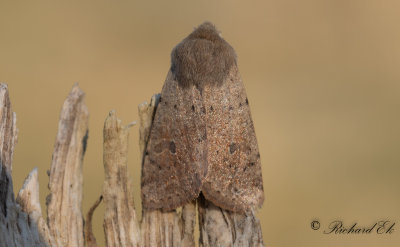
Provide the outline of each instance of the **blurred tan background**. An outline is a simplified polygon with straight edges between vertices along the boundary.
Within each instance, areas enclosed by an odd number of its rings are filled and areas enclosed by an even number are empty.
[[[258,215],[261,219],[265,243],[267,247],[314,246],[397,246],[400,242],[400,68],[400,5],[399,1],[339,0],[326,1],[320,0],[238,1],[7,1],[1,0],[0,5],[0,81],[8,83],[12,102],[20,132],[13,163],[14,188],[17,193],[25,177],[36,165],[39,169],[42,206],[48,193],[46,171],[49,167],[62,103],[76,81],[86,93],[86,100],[90,113],[89,142],[84,164],[84,201],[83,208],[85,213],[101,192],[104,175],[102,161],[102,130],[104,119],[110,110],[115,109],[119,117],[126,123],[137,119],[137,105],[160,91],[170,65],[170,53],[173,47],[205,20],[212,21],[237,52],[240,71],[247,90],[261,153],[266,200]],[[394,234],[388,235],[325,235],[310,228],[310,222],[319,219],[323,229],[332,220],[343,220],[347,226],[357,222],[362,226],[369,226],[377,221],[386,219],[396,222]],[[140,165],[138,149],[138,128],[133,126],[130,137],[129,167],[135,188],[136,209],[141,212],[139,189]],[[103,247],[102,207],[95,214],[96,237]]]

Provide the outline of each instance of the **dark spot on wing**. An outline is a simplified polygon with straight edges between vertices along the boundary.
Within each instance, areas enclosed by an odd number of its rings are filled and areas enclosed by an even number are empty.
[[[229,150],[232,155],[236,150],[237,148],[236,142],[235,144],[234,142],[230,144]]]
[[[176,152],[176,146],[174,142],[172,140],[169,145],[169,149],[171,153],[175,154]]]

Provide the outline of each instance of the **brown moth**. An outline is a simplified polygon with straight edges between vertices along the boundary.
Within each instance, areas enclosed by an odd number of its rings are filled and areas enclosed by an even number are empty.
[[[207,200],[224,209],[237,212],[243,212],[251,208],[262,205],[264,199],[260,157],[248,100],[237,66],[235,51],[220,35],[212,23],[206,22],[201,25],[173,49],[171,56],[171,67],[162,90],[160,100],[155,113],[143,161],[142,178],[142,204],[145,209],[155,209],[172,210],[193,200],[202,192]]]

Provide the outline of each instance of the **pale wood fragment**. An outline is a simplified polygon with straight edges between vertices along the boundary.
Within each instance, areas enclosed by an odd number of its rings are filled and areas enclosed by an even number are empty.
[[[73,247],[84,247],[83,217],[81,209],[82,199],[82,188],[83,182],[82,169],[83,157],[85,152],[88,135],[88,111],[84,101],[84,93],[79,88],[77,84],[75,84],[67,98],[64,102],[60,116],[58,131],[54,148],[50,172],[49,185],[50,193],[47,198],[47,219],[50,232],[58,246]]]
[[[106,242],[107,247],[118,246],[134,247],[139,246],[140,236],[140,231],[137,222],[136,212],[134,206],[133,190],[131,182],[128,175],[127,166],[128,137],[130,125],[126,126],[122,126],[121,120],[117,119],[115,112],[111,111],[104,124],[104,141],[103,158],[105,173],[105,178],[103,190],[104,203],[106,208],[105,211],[103,227],[104,227]]]
[[[180,220],[175,210],[170,212],[163,212],[160,210],[150,210],[152,211],[143,210],[142,222],[141,227],[142,235],[142,239],[141,246],[147,246],[145,247],[156,246],[164,247],[167,246],[180,246],[181,239],[181,235]]]
[[[196,220],[196,205],[194,200],[193,202],[189,203],[182,208],[181,213],[176,210],[168,212],[164,212],[161,210],[143,210],[143,213],[141,227],[141,246],[144,247],[156,246],[165,247],[171,246],[182,247],[195,247],[194,236],[194,227]]]
[[[199,197],[198,202],[200,237],[199,245],[203,247],[212,247],[216,246],[225,247],[240,247],[244,246],[255,247],[264,247],[261,228],[260,221],[256,218],[254,211],[250,210],[245,213],[236,213],[228,211],[216,206],[211,202],[206,200],[203,196]]]
[[[12,111],[11,104],[9,97],[8,86],[2,83],[0,85],[0,117],[1,115],[0,124],[0,135],[2,138],[0,142],[0,148],[1,152],[0,157],[2,163],[8,170],[11,174],[12,168],[12,161],[15,144],[16,144],[18,131],[16,125],[16,114]]]
[[[45,243],[49,246],[57,246],[56,243],[50,234],[47,224],[45,220],[42,216],[42,214],[39,197],[39,184],[37,167],[30,172],[17,196],[16,201],[21,207],[24,212],[28,214],[28,221],[31,225],[35,224],[38,229],[41,242]]]
[[[97,242],[95,237],[93,233],[92,226],[92,218],[95,210],[99,205],[103,199],[103,198],[102,194],[96,201],[94,204],[89,210],[86,217],[85,228],[85,237],[86,245],[89,247],[97,247]]]
[[[11,175],[12,167],[12,162],[13,152],[17,137],[16,122],[16,115],[12,111],[11,104],[9,96],[8,88],[6,84],[0,84],[0,142],[0,212],[5,216],[7,216],[7,208],[14,204],[14,197],[12,181]]]
[[[152,122],[154,117],[155,111],[160,99],[160,94],[156,94],[152,96],[150,103],[144,102],[138,106],[139,120],[139,142],[140,154],[142,154],[142,158],[143,158],[143,154],[147,145],[151,128]]]
[[[194,247],[195,245],[194,236],[194,232],[196,221],[196,202],[195,200],[190,203],[186,204],[182,209],[182,233],[181,244],[180,246],[186,247],[186,246],[190,247]]]
[[[35,173],[31,174],[30,179],[28,178],[31,182],[26,182],[18,201],[21,201],[22,207],[18,204],[14,198],[12,179],[11,175],[13,151],[17,140],[16,114],[12,112],[11,103],[9,97],[8,88],[6,84],[0,84],[0,247],[27,247],[34,246],[43,247],[48,246],[38,229],[36,218],[37,219],[41,217],[40,206],[38,208],[38,188],[35,184]],[[30,193],[28,191],[32,194],[31,198],[32,202],[23,203],[29,199],[25,196]]]

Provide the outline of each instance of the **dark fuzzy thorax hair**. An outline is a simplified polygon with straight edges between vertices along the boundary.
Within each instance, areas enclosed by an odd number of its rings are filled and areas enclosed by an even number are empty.
[[[236,65],[236,54],[232,47],[221,37],[213,24],[209,22],[205,22],[197,28],[186,38],[173,49],[171,56],[171,70],[173,73],[180,86],[185,87],[192,85],[202,88],[204,84],[211,84],[220,85],[228,75],[230,70],[233,65]]]

